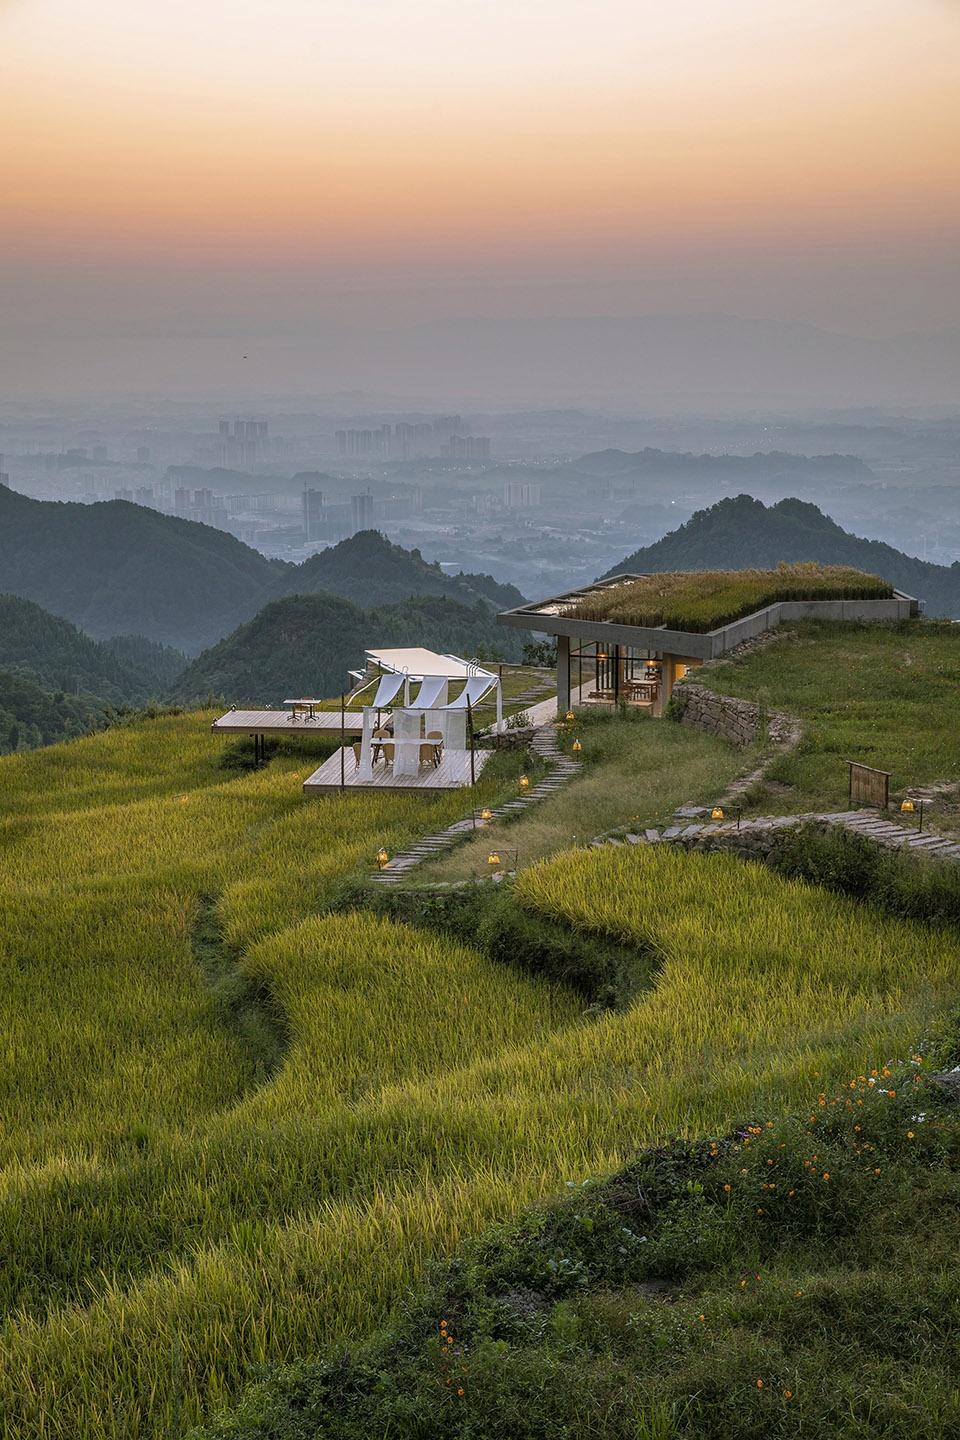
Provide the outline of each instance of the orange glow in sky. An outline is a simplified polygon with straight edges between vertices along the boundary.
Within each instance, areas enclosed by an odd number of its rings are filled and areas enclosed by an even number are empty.
[[[656,308],[659,301],[725,308],[730,298],[754,313],[783,313],[822,320],[842,301],[862,330],[887,308],[891,325],[926,324],[957,302],[939,294],[945,263],[960,237],[960,6],[948,0],[729,0],[446,0],[273,0],[84,0],[0,0],[0,277],[15,311],[56,275],[57,306],[79,304],[92,274],[106,284],[117,267],[146,267],[154,275],[296,270],[327,284],[350,276],[367,284],[523,285],[550,282],[557,308],[595,303],[573,293],[586,281],[611,283],[606,310]],[[898,300],[889,284],[894,260],[912,279]],[[693,281],[684,291],[675,272],[680,261]],[[759,267],[764,283],[753,294],[749,275]]]

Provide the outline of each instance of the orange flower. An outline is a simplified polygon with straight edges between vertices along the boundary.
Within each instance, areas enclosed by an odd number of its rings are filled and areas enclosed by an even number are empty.
[[[698,1317],[699,1321],[703,1323],[705,1323],[705,1314],[701,1313]]]
[[[822,1177],[824,1181],[829,1181],[830,1177],[830,1173],[828,1171],[824,1171]]]
[[[725,1193],[730,1193],[732,1188],[731,1183],[724,1183],[723,1189]]]
[[[896,1094],[897,1093],[895,1089],[888,1089],[886,1093],[889,1098],[895,1098]]]
[[[457,1390],[457,1395],[462,1398],[465,1394],[464,1388],[460,1387]]]
[[[756,1381],[756,1388],[759,1390],[764,1388],[764,1381],[759,1378]]]
[[[784,1398],[788,1400],[792,1399],[793,1393],[790,1389],[784,1389]]]

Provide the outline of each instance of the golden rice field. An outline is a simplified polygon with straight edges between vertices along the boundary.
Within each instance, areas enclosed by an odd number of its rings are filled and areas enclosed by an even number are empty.
[[[587,1020],[573,995],[495,967],[476,952],[382,918],[316,914],[333,881],[375,850],[456,811],[463,797],[300,797],[296,761],[225,780],[203,720],[189,716],[106,733],[75,745],[0,762],[5,865],[0,880],[0,1018],[3,1028],[0,1175],[0,1436],[83,1440],[173,1436],[237,1394],[254,1366],[307,1354],[322,1341],[369,1332],[432,1256],[574,1178],[610,1169],[646,1139],[676,1130],[713,1132],[757,1106],[789,1109],[811,1086],[908,1043],[931,1010],[958,993],[956,949],[947,938],[889,921],[726,857],[622,849],[568,852],[520,877],[522,903],[580,926],[610,931],[660,952],[659,982],[627,1012]],[[213,896],[243,972],[276,1009],[285,1034],[281,1064],[267,1077],[206,988],[191,939],[200,896]]]

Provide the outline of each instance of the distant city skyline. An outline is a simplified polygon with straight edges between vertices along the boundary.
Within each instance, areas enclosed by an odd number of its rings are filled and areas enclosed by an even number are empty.
[[[11,394],[99,391],[299,394],[357,387],[456,400],[482,386],[484,396],[544,399],[551,384],[546,341],[520,363],[460,365],[454,322],[588,317],[728,315],[812,326],[873,340],[960,327],[960,7],[945,0],[782,0],[779,4],[562,0],[541,4],[376,0],[350,8],[303,0],[133,6],[117,0],[0,0],[0,235],[0,381]],[[560,383],[563,398],[603,399],[608,380],[586,389],[590,367]],[[732,388],[749,395],[754,379],[731,355]],[[432,365],[418,353],[423,327],[434,327]],[[688,402],[703,400],[701,377],[692,378]],[[897,398],[896,366],[882,396]],[[918,397],[926,386],[923,370],[910,381]],[[636,400],[651,387],[638,374]]]

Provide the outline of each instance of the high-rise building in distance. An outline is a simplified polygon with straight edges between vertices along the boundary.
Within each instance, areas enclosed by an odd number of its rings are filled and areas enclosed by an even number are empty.
[[[374,504],[372,493],[367,492],[351,497],[352,519],[354,532],[373,528]]]

